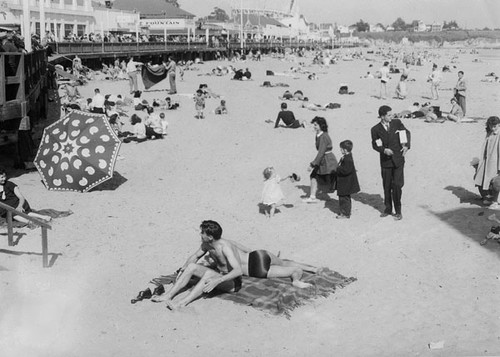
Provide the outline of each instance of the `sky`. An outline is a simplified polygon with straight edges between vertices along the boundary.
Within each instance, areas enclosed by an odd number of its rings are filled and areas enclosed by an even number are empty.
[[[341,0],[298,0],[301,14],[305,16],[308,22],[322,23],[320,22],[336,23],[340,25],[351,25],[360,20],[370,23],[381,23],[385,25],[391,24],[400,16],[406,23],[410,23],[414,20],[422,20],[427,24],[455,20],[460,27],[470,29],[487,27],[491,29],[500,27],[500,0]],[[251,4],[262,3],[258,0],[178,0],[180,7],[200,17],[206,16],[217,6],[223,9],[229,14],[233,6],[239,7],[241,1],[244,7],[251,7]],[[281,0],[282,3],[289,3],[291,0]]]

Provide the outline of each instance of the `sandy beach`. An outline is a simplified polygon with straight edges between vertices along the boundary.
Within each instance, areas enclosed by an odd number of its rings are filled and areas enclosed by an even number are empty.
[[[383,209],[383,192],[378,153],[371,148],[370,128],[376,124],[378,107],[387,103],[396,113],[406,109],[414,102],[429,102],[430,88],[426,81],[433,63],[412,67],[406,100],[378,100],[379,80],[359,78],[380,68],[384,59],[363,49],[368,60],[340,61],[327,67],[312,65],[303,68],[316,73],[320,80],[308,81],[306,75],[266,77],[266,70],[283,72],[299,63],[273,58],[233,63],[236,68],[250,68],[252,81],[232,81],[229,76],[198,76],[230,62],[207,62],[196,66],[198,71],[185,71],[184,80],[177,83],[179,110],[166,112],[169,127],[166,139],[122,145],[114,179],[85,194],[46,191],[37,171],[13,178],[33,207],[74,211],[71,216],[54,220],[49,235],[49,251],[56,255],[52,268],[42,269],[40,230],[16,229],[23,234],[17,246],[9,248],[5,232],[0,247],[0,356],[27,356],[359,356],[500,356],[500,302],[499,243],[480,244],[493,224],[486,218],[494,212],[483,205],[475,187],[470,159],[478,155],[485,135],[485,118],[500,114],[500,84],[481,82],[489,72],[500,73],[499,50],[479,50],[479,54],[461,54],[456,64],[449,61],[457,49],[432,50],[441,56],[434,60],[439,66],[452,65],[450,74],[444,72],[439,101],[431,101],[447,112],[459,69],[464,71],[468,81],[467,114],[478,122],[431,124],[418,119],[402,119],[412,135],[412,146],[406,157],[402,221],[378,217]],[[200,244],[199,223],[208,218],[221,223],[225,237],[255,248],[265,248],[284,257],[319,266],[324,266],[358,280],[327,298],[318,298],[294,310],[290,319],[215,298],[198,300],[182,311],[170,312],[163,303],[143,302],[133,305],[129,302],[153,277],[173,273]],[[351,220],[335,220],[339,205],[336,193],[314,205],[301,202],[309,191],[308,166],[316,154],[313,129],[272,129],[281,103],[278,98],[286,88],[261,86],[264,81],[288,83],[292,92],[299,89],[314,103],[340,102],[340,109],[314,112],[300,107],[300,102],[287,102],[297,119],[309,121],[317,115],[327,118],[336,156],[340,157],[339,142],[348,138],[354,142],[353,154],[362,191],[354,196]],[[272,165],[282,177],[296,172],[303,178],[299,183],[282,182],[287,204],[270,220],[258,211],[263,184],[262,170]],[[213,115],[221,99],[207,99],[206,119],[198,121],[191,96],[202,82],[227,101],[229,115]],[[85,99],[98,87],[103,94],[128,94],[128,81],[94,81],[79,89]],[[168,80],[142,94],[149,101],[167,96]],[[387,89],[392,96],[399,76],[393,73]],[[340,84],[347,84],[353,95],[338,95]],[[444,341],[443,348],[431,349],[428,344]],[[311,63],[311,56],[299,60]]]

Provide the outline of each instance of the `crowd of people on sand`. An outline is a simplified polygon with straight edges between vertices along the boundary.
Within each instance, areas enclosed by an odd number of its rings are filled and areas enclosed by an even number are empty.
[[[455,65],[444,64],[441,69],[435,61],[440,60],[439,55],[429,52],[407,54],[398,52],[394,53],[389,51],[382,56],[386,59],[378,70],[374,72],[368,71],[367,74],[361,76],[361,78],[372,79],[380,79],[378,99],[386,100],[390,97],[388,85],[392,79],[391,74],[398,73],[398,81],[394,89],[394,94],[393,99],[406,100],[410,97],[411,89],[408,82],[413,82],[418,80],[412,76],[412,65],[423,66],[427,63],[432,63],[431,71],[426,79],[429,84],[430,94],[427,98],[436,102],[442,99],[440,95],[444,72],[451,72],[456,69]],[[464,71],[460,70],[457,73],[457,81],[455,85],[452,89],[453,95],[448,99],[450,104],[449,111],[442,111],[440,105],[432,104],[428,102],[421,104],[415,103],[407,110],[400,113],[399,117],[404,118],[422,118],[429,123],[443,123],[447,121],[452,121],[457,123],[472,122],[475,120],[466,117],[467,80]],[[494,72],[487,75],[488,79],[483,81],[492,82],[496,81]],[[417,112],[413,114],[407,111]],[[373,67],[370,63],[369,67]]]
[[[267,251],[249,249],[236,242],[222,238],[222,229],[216,221],[203,221],[200,227],[202,244],[199,249],[189,257],[179,271],[173,287],[168,291],[161,285],[141,290],[134,302],[151,298],[166,302],[171,309],[184,307],[198,297],[216,288],[225,291],[237,291],[241,285],[241,276],[265,277],[289,277],[297,288],[309,287],[301,279],[304,271],[319,273],[318,268],[282,259]],[[102,72],[112,80],[128,79],[131,97],[115,93],[103,94],[97,86],[92,98],[82,98],[75,83],[62,83],[59,91],[64,110],[81,110],[105,115],[111,126],[124,143],[141,143],[151,139],[162,139],[168,132],[167,111],[182,109],[176,100],[176,75],[181,70],[173,57],[155,66],[165,66],[169,83],[169,96],[149,102],[141,97],[142,92],[139,88],[141,67],[154,64],[137,62],[131,57],[126,61],[117,60],[111,65],[103,66]],[[309,173],[309,190],[302,200],[307,205],[330,199],[329,195],[335,191],[338,196],[337,220],[349,220],[352,215],[352,195],[361,191],[353,153],[355,144],[351,139],[342,139],[338,145],[341,155],[338,160],[333,151],[334,145],[328,131],[329,127],[325,117],[315,116],[311,121],[298,120],[286,101],[298,101],[302,109],[321,110],[337,108],[336,103],[315,104],[299,89],[295,91],[286,90],[280,98],[280,110],[275,120],[266,120],[277,128],[297,129],[309,127],[313,128],[316,156],[304,167]],[[458,123],[466,121],[467,80],[463,71],[459,70],[451,98],[447,98],[450,104],[450,112],[442,112],[440,107],[428,102],[422,103],[412,102],[406,110],[393,114],[391,106],[384,104],[378,108],[379,122],[371,128],[371,147],[379,156],[383,191],[384,207],[380,214],[381,218],[391,216],[397,221],[403,220],[402,199],[406,154],[411,146],[411,134],[403,120],[420,118],[429,123],[439,123],[450,121]],[[382,100],[389,100],[391,74],[399,74],[393,99],[403,101],[412,97],[408,82],[417,80],[413,75],[412,66],[433,65],[428,78],[431,100],[439,101],[443,72],[435,62],[442,60],[436,52],[428,51],[407,53],[390,49],[378,49],[375,54],[384,59],[381,68],[373,74],[369,72],[365,77],[380,80],[378,97]],[[475,169],[474,182],[479,190],[482,202],[491,209],[500,209],[500,118],[493,116],[486,121],[486,136],[478,158],[474,158],[471,164]],[[260,202],[263,214],[270,218],[275,216],[285,204],[286,198],[281,186],[284,181],[298,182],[301,177],[295,173],[282,177],[274,167],[267,166],[263,171],[263,188]],[[309,52],[293,51],[282,56],[283,60],[302,60],[301,64],[290,68],[288,74],[308,76],[317,79],[316,73],[303,69],[307,58],[311,59],[311,65],[329,66],[343,60],[371,61],[361,50],[333,54],[330,50]],[[220,99],[220,105],[214,110],[214,114],[228,114],[226,101],[204,84],[200,84],[192,96],[196,119],[205,119],[206,99]],[[0,200],[5,200],[5,196],[18,198],[11,204],[27,212],[31,211],[16,186],[7,184],[5,173],[0,171]],[[226,67],[218,66],[205,75],[226,76],[236,80],[250,80],[252,75],[248,67],[243,70],[230,65]],[[200,279],[188,295],[176,300],[175,296],[184,288],[194,275]],[[78,77],[87,70],[76,56],[71,71]],[[199,259],[208,254],[216,264],[205,265],[198,264]],[[129,117],[132,131],[123,131],[123,117]],[[196,61],[184,64],[184,68],[195,67]],[[443,66],[446,71],[453,71],[456,66]],[[246,55],[237,55],[238,61],[246,60]],[[498,78],[493,72],[487,78]],[[346,94],[351,94],[345,85]]]

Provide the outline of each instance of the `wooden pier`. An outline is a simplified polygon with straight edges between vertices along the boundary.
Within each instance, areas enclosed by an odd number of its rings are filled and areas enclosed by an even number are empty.
[[[40,99],[46,90],[47,83],[46,76],[48,62],[45,49],[27,54],[21,53],[0,53],[0,123],[14,119],[20,119],[28,115],[34,109],[40,110]]]

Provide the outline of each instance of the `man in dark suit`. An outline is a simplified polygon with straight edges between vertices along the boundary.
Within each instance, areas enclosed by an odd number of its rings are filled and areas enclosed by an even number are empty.
[[[381,121],[371,129],[372,145],[373,149],[380,153],[380,161],[384,192],[384,200],[385,208],[380,217],[385,217],[392,214],[393,204],[395,211],[394,220],[402,220],[401,203],[402,188],[404,184],[404,171],[405,155],[410,147],[410,133],[405,127],[401,121],[397,119],[393,119],[392,110],[389,106],[384,105],[380,107],[378,113]]]

